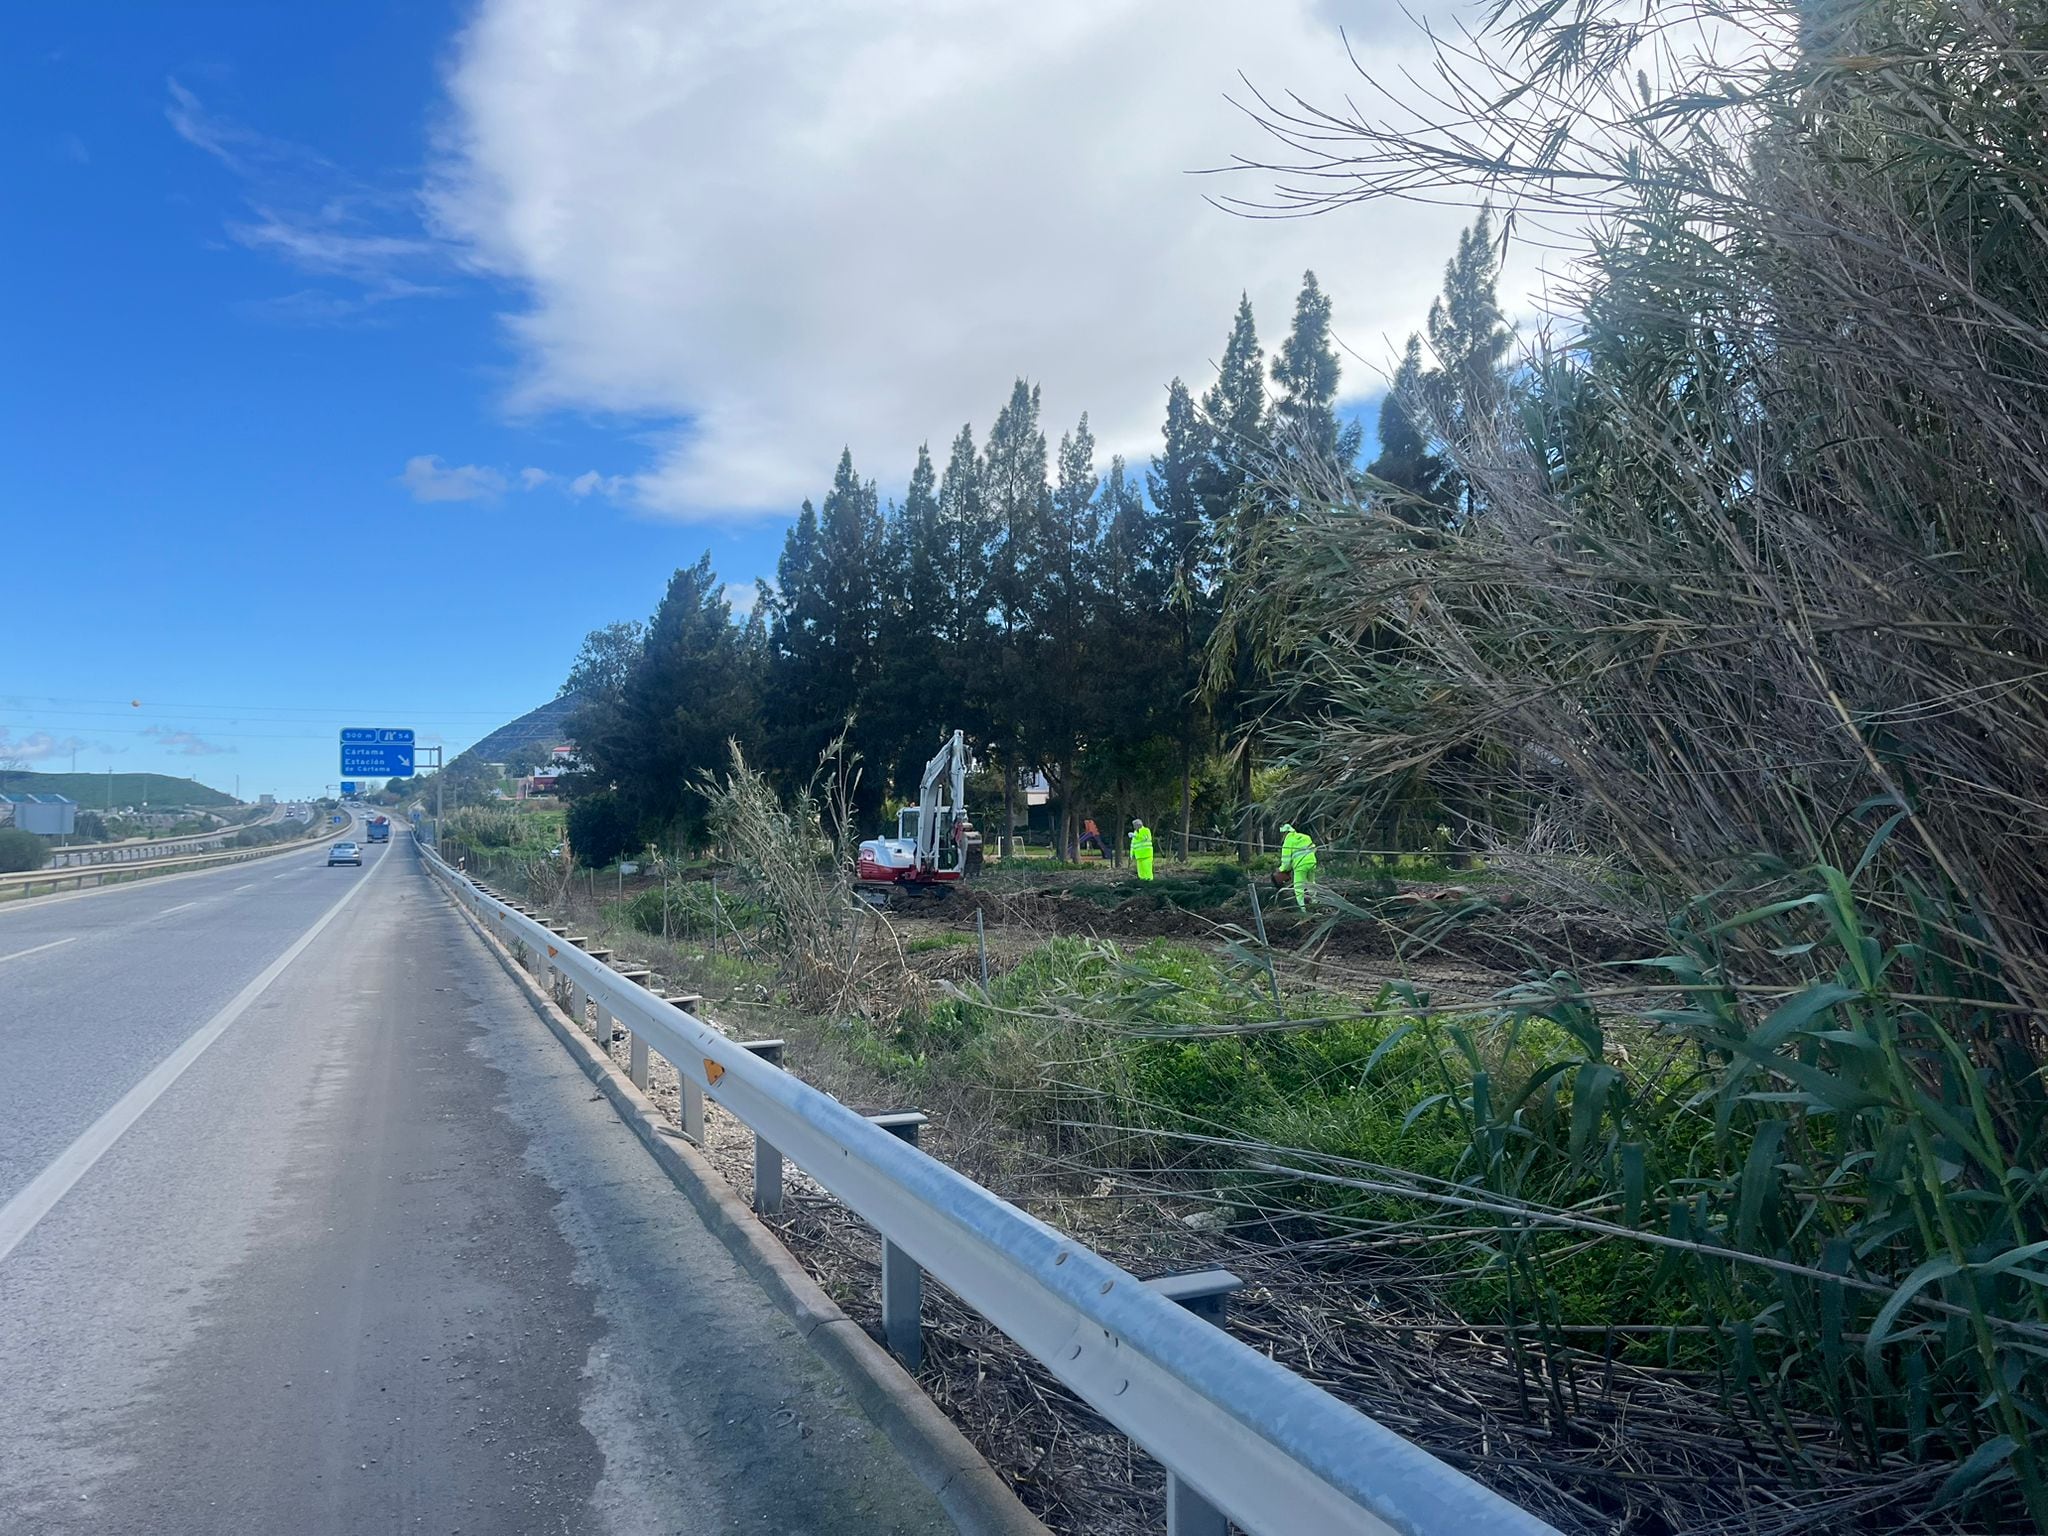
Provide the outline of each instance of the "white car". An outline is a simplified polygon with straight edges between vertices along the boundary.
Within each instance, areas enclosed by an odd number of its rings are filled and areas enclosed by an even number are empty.
[[[363,861],[361,848],[355,841],[345,840],[330,845],[327,861],[328,868],[339,864],[352,864],[360,867]]]

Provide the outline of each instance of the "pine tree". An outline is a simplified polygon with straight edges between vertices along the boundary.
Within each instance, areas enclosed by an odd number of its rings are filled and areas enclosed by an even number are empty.
[[[1249,297],[1242,294],[1215,381],[1202,398],[1199,422],[1207,438],[1194,484],[1214,541],[1226,550],[1238,540],[1240,514],[1246,512],[1246,489],[1260,476],[1270,450],[1270,422],[1265,390],[1265,366]]]
[[[1032,679],[1023,716],[1028,745],[1044,769],[1058,803],[1054,842],[1062,857],[1073,857],[1072,844],[1077,842],[1075,762],[1086,739],[1094,679],[1090,666],[1090,641],[1098,625],[1099,481],[1094,471],[1095,443],[1085,413],[1076,428],[1062,437],[1057,456],[1057,483],[1044,503],[1045,518],[1024,554],[1020,573],[1026,598]]]
[[[921,631],[931,634],[946,594],[945,572],[946,556],[937,490],[936,472],[927,445],[920,445],[903,503],[891,520],[896,548],[886,565],[899,576],[893,587],[902,611],[917,616]]]
[[[937,677],[941,660],[940,617],[945,600],[946,550],[939,512],[936,471],[927,446],[921,444],[902,506],[891,504],[884,519],[882,567],[878,584],[877,659],[874,698],[867,712],[884,757],[875,767],[886,770],[886,784],[901,793],[916,761],[914,754],[930,733],[922,714],[929,709],[926,692]]]
[[[1209,438],[1187,386],[1178,377],[1169,384],[1162,452],[1153,458],[1147,486],[1157,515],[1153,522],[1154,551],[1151,558],[1160,575],[1161,595],[1171,633],[1171,667],[1165,672],[1165,688],[1170,693],[1181,768],[1181,858],[1188,857],[1192,799],[1192,764],[1198,737],[1206,733],[1206,714],[1198,697],[1200,657],[1213,629],[1219,552],[1214,519],[1206,514],[1201,492]]]
[[[1491,208],[1483,208],[1474,224],[1460,234],[1455,254],[1446,267],[1443,294],[1431,304],[1426,329],[1438,369],[1428,378],[1438,419],[1454,447],[1472,442],[1488,429],[1506,395],[1503,369],[1513,338],[1500,312],[1497,296],[1498,254],[1494,243]],[[1475,491],[1461,475],[1447,480],[1447,487],[1466,517],[1478,510]]]
[[[1219,580],[1226,586],[1247,568],[1247,554],[1258,523],[1270,509],[1271,497],[1264,483],[1273,460],[1272,423],[1264,393],[1265,368],[1248,298],[1241,298],[1216,382],[1203,396],[1201,417],[1210,438],[1203,468],[1196,482],[1205,513],[1223,555]],[[1259,680],[1248,646],[1238,644],[1234,635],[1218,629],[1211,643],[1204,688],[1219,724],[1233,737],[1238,769],[1241,859],[1250,862],[1251,788],[1254,752],[1252,702]]]
[[[981,489],[988,532],[988,608],[993,617],[992,646],[982,676],[991,685],[990,730],[1004,760],[1004,806],[999,849],[1007,857],[1012,849],[1017,781],[1023,755],[1021,705],[1033,683],[1023,645],[1029,621],[1024,573],[1032,561],[1032,544],[1048,517],[1047,448],[1039,423],[1040,391],[1020,377],[991,429],[982,458]]]
[[[970,425],[963,425],[954,441],[938,493],[937,515],[942,549],[940,604],[932,619],[943,644],[962,652],[982,644],[992,599],[989,554],[993,533],[988,521],[982,485],[982,469]]]
[[[1107,472],[1102,478],[1095,521],[1101,533],[1097,585],[1099,611],[1105,620],[1119,627],[1157,621],[1166,610],[1171,573],[1161,519],[1148,504],[1122,456],[1113,455]]]
[[[1378,425],[1380,455],[1368,466],[1367,475],[1381,490],[1394,492],[1393,510],[1410,521],[1439,523],[1456,500],[1455,489],[1447,485],[1448,470],[1441,457],[1431,452],[1431,442],[1423,425],[1429,405],[1428,382],[1423,367],[1419,335],[1410,336],[1390,389],[1381,406]]]
[[[822,509],[814,511],[808,501],[786,538],[780,563],[772,638],[773,676],[778,705],[767,758],[790,782],[808,778],[821,752],[850,716],[857,718],[852,745],[871,766],[861,775],[854,807],[865,819],[877,813],[886,788],[887,747],[864,716],[876,678],[884,530],[875,485],[858,477],[849,451],[844,451]]]
[[[748,751],[758,748],[763,683],[758,624],[737,630],[708,552],[695,565],[677,570],[647,629],[642,649],[621,686],[617,700],[579,711],[574,724],[584,778],[595,788],[614,788],[644,839],[658,840],[671,830],[693,840],[702,832],[702,798],[694,792],[700,776],[726,762],[726,741],[738,739]]]
[[[1272,377],[1281,392],[1273,407],[1275,443],[1280,452],[1297,461],[1346,467],[1356,452],[1355,429],[1347,455],[1344,435],[1334,411],[1341,368],[1331,340],[1331,305],[1312,271],[1307,271],[1297,299],[1293,327],[1272,362]]]
[[[570,671],[557,696],[577,695],[587,701],[603,699],[616,700],[632,667],[642,653],[646,627],[638,621],[619,621],[588,632]]]

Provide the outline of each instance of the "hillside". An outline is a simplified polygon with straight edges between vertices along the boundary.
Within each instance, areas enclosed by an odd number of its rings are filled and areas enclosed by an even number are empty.
[[[78,802],[83,808],[132,807],[146,803],[153,809],[230,807],[238,803],[233,796],[190,779],[155,773],[48,773],[0,769],[0,792],[64,795]]]
[[[504,762],[524,752],[545,753],[549,748],[569,741],[568,722],[581,700],[573,694],[556,698],[495,730],[462,753],[450,763]]]

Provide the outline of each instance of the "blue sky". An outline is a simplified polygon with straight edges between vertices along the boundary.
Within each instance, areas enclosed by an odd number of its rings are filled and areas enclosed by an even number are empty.
[[[541,57],[531,0],[455,5],[370,2],[346,7],[69,5],[17,11],[0,69],[11,230],[0,418],[9,463],[7,639],[0,646],[0,750],[42,767],[186,772],[224,788],[297,795],[333,782],[339,726],[406,725],[455,749],[553,694],[585,630],[650,611],[672,569],[706,551],[735,586],[771,573],[788,511],[827,483],[841,441],[888,492],[903,481],[914,444],[987,419],[1017,370],[1047,378],[1049,429],[1088,407],[1106,444],[1141,454],[1168,374],[1200,379],[1240,287],[1251,287],[1270,343],[1302,266],[1314,261],[1344,308],[1345,281],[1389,307],[1356,327],[1375,347],[1419,318],[1447,239],[1397,282],[1354,227],[1270,234],[1208,211],[1186,176],[1209,141],[1137,145],[1109,194],[1141,213],[1150,197],[1182,224],[1123,236],[1146,258],[1164,243],[1176,281],[1098,291],[1099,233],[1046,244],[1018,272],[1059,278],[1013,326],[996,323],[1026,277],[925,250],[930,271],[900,259],[903,197],[922,215],[929,189],[896,185],[905,150],[881,128],[834,134],[821,172],[801,144],[764,148],[793,190],[720,203],[727,145],[673,88],[616,54],[626,0],[565,0]],[[1215,106],[1244,43],[1227,6],[1185,65],[1187,92]],[[1306,70],[1336,34],[1304,0],[1275,70]],[[820,201],[851,181],[874,222],[822,238]],[[815,95],[812,79],[753,80],[764,112]],[[724,39],[681,33],[675,57],[715,63]],[[1022,112],[1039,86],[1021,74],[1009,87]],[[989,35],[990,57],[1016,58],[1015,40]],[[852,250],[882,251],[854,284]],[[1001,120],[960,131],[1011,134]]]
[[[300,295],[357,301],[359,285],[301,272],[224,232],[253,218],[248,182],[172,128],[172,80],[227,120],[329,157],[368,186],[404,198],[420,167],[454,8],[409,3],[317,8],[273,5],[43,7],[15,14],[3,67],[15,227],[0,413],[12,474],[11,546],[42,558],[8,584],[9,640],[0,652],[0,728],[43,768],[79,767],[188,773],[225,788],[299,794],[336,780],[334,733],[342,724],[406,724],[457,747],[552,695],[586,629],[650,609],[667,571],[710,547],[721,569],[751,577],[778,538],[764,523],[686,527],[557,496],[417,504],[396,479],[413,455],[452,450],[463,463],[555,458],[598,466],[617,454],[620,428],[565,413],[515,423],[501,410],[504,295],[493,281],[440,270],[433,292],[318,324],[278,308]]]

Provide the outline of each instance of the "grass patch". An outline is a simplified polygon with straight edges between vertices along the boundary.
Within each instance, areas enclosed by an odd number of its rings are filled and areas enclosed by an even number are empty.
[[[913,936],[904,942],[903,949],[907,956],[955,948],[972,946],[975,942],[975,936],[962,930],[944,930],[938,932]]]
[[[1405,1246],[1433,1254],[1450,1305],[1472,1321],[1600,1325],[1620,1318],[1670,1327],[1698,1320],[1694,1299],[1650,1251],[1561,1231],[1504,1241],[1498,1217],[1448,1211],[1417,1192],[1430,1180],[1480,1196],[1598,1202],[1607,1162],[1584,1146],[1581,1095],[1607,1092],[1573,1033],[1548,1019],[1501,1014],[1456,1021],[1410,1015],[1390,993],[1371,1006],[1333,995],[1298,991],[1277,1015],[1262,974],[1196,945],[1160,939],[1130,952],[1092,941],[1060,937],[1037,947],[991,984],[988,999],[954,997],[880,1029],[858,1026],[860,1059],[913,1084],[938,1074],[981,1083],[1019,1131],[1108,1165],[1133,1164],[1176,1177],[1304,1234],[1367,1236],[1414,1226],[1427,1232]],[[1648,1176],[1661,1186],[1681,1181],[1714,1155],[1712,1122],[1689,1101],[1689,1077],[1665,1052],[1634,1086],[1655,1145],[1638,1147]],[[1669,1339],[1631,1347],[1665,1357]],[[1348,1184],[1322,1181],[1331,1170],[1358,1177]]]
[[[740,931],[752,932],[768,921],[771,915],[766,905],[741,892],[717,887],[710,880],[676,881],[641,891],[625,902],[609,904],[619,910],[621,923],[651,935],[689,942],[708,941]]]

